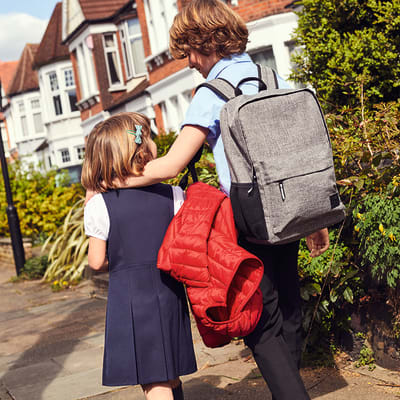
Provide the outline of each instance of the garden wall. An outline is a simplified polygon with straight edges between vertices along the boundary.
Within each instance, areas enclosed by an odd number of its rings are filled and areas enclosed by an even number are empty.
[[[10,238],[4,238],[0,238],[0,265],[3,264],[11,265],[15,266],[14,258],[11,240]],[[32,241],[28,238],[23,238],[23,245],[25,253],[25,258],[26,260],[32,257]]]

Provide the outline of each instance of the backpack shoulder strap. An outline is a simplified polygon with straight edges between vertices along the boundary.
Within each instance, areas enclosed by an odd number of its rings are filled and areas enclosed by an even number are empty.
[[[267,86],[267,90],[270,89],[278,89],[279,87],[277,79],[276,72],[271,68],[266,66],[262,66],[258,64],[257,65],[258,73],[258,77],[264,82],[265,82]]]
[[[230,100],[231,98],[235,97],[235,87],[228,81],[222,78],[218,78],[211,80],[212,81],[205,82],[196,87],[195,92],[196,92],[202,87],[206,87],[222,98],[226,102]]]

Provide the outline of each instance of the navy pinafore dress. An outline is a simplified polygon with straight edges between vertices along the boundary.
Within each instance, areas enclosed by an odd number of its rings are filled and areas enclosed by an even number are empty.
[[[110,228],[107,249],[109,264],[109,282],[103,368],[103,385],[114,386],[144,384],[167,381],[196,371],[196,362],[193,347],[188,308],[183,285],[156,267],[157,255],[167,228],[174,214],[173,196],[171,185],[157,184],[143,188],[114,190],[103,194],[110,220]]]

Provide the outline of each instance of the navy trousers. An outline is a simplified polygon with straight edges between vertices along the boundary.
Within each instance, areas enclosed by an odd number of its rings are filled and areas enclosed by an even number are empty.
[[[260,286],[263,296],[263,312],[256,329],[244,339],[247,346],[252,350],[254,358],[264,378],[268,385],[275,400],[310,400],[299,373],[302,340],[301,335],[301,303],[297,265],[299,242],[282,245],[270,246],[254,244],[247,241],[241,240],[240,245],[253,254],[260,258],[264,264],[264,275]]]

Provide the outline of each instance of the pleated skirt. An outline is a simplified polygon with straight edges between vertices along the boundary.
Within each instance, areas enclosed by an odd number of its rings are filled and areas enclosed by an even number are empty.
[[[196,363],[191,332],[189,314],[183,285],[156,268],[155,262],[150,264],[130,265],[110,272],[105,334],[105,339],[103,369],[103,385],[114,386],[145,384],[167,381],[196,371]]]

